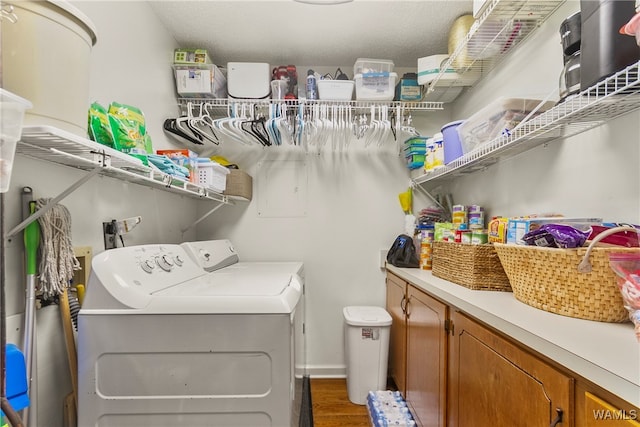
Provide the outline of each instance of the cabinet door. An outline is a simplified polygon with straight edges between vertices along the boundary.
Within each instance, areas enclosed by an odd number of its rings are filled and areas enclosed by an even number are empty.
[[[603,397],[594,393],[603,393],[603,391],[597,392],[584,391],[579,387],[577,388],[576,409],[576,427],[640,427],[640,411],[635,407],[623,401],[616,399],[610,402]]]
[[[386,283],[386,309],[392,317],[392,323],[390,329],[390,338],[388,374],[394,381],[399,391],[405,396],[406,360],[406,326],[405,311],[407,282],[388,272]]]
[[[453,335],[450,341],[449,365],[448,418],[450,427],[524,427],[557,425],[562,427],[573,426],[573,379],[565,375],[530,353],[459,313],[451,313]],[[554,423],[558,418],[558,408],[563,412],[561,423]]]
[[[410,285],[408,289],[407,318],[407,359],[406,400],[419,426],[440,427],[445,425],[446,411],[447,334],[445,330],[445,322],[447,318],[448,309],[446,305]]]

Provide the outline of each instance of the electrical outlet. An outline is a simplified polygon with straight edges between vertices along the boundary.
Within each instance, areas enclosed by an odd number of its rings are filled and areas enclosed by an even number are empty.
[[[384,269],[386,265],[386,259],[388,251],[388,249],[380,249],[379,256],[379,268]]]

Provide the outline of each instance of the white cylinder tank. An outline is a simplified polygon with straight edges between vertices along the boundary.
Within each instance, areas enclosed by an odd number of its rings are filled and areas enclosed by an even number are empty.
[[[25,113],[24,125],[48,125],[57,127],[84,137],[87,135],[87,117],[89,105],[90,52],[97,39],[94,24],[78,9],[66,1],[10,1],[3,1],[4,6],[11,5],[17,18],[16,22],[3,22],[1,27],[2,55],[1,79],[2,87],[32,102],[33,108]]]

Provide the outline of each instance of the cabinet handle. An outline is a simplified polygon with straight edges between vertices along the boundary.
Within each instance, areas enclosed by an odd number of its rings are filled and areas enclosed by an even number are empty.
[[[550,427],[554,427],[562,423],[563,419],[563,410],[560,408],[556,408],[557,415],[555,419],[551,422]]]
[[[403,313],[406,313],[406,296],[403,296],[401,301],[400,304],[401,309]]]
[[[406,301],[405,308],[405,312],[408,319],[410,316],[410,299],[407,299]]]

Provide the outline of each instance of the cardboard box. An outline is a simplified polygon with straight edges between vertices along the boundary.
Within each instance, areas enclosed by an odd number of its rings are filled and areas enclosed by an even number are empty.
[[[577,218],[555,217],[539,217],[537,218],[527,218],[509,219],[507,231],[507,243],[524,245],[523,236],[529,232],[537,229],[544,224],[556,223],[565,224],[598,224],[602,222],[602,218]]]
[[[174,64],[211,64],[211,61],[206,50],[204,49],[191,49],[179,48],[174,50]]]
[[[230,169],[230,173],[227,175],[226,184],[226,188],[223,194],[235,198],[240,198],[249,201],[252,199],[252,177],[243,171],[238,169]]]

